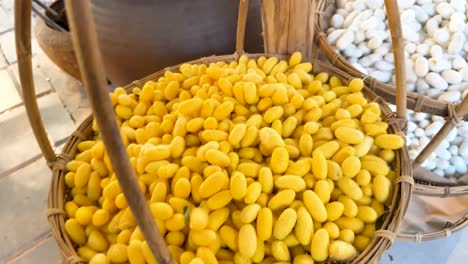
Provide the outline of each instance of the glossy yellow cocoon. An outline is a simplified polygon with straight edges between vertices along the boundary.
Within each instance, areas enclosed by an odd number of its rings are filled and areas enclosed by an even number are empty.
[[[344,205],[344,209],[343,214],[348,217],[353,217],[357,216],[358,208],[355,202],[350,198],[347,196],[343,195],[339,197],[338,200],[340,202]]]
[[[293,175],[283,175],[285,176],[280,176],[275,179],[275,184],[276,188],[281,189],[288,189],[292,190],[296,192],[300,192],[304,190],[305,190],[306,186],[304,179],[299,176]]]
[[[345,207],[342,203],[338,201],[334,201],[325,205],[327,212],[327,220],[330,221],[334,221],[341,217],[343,215]]]
[[[359,233],[363,231],[364,227],[364,222],[358,218],[354,217],[355,218],[346,217],[342,217],[338,219],[333,223],[336,223],[340,229],[349,229],[353,231],[355,233]]]
[[[276,239],[281,240],[285,239],[291,232],[293,229],[296,223],[297,219],[297,215],[295,210],[291,208],[288,208],[282,212],[275,223],[273,230],[273,235]]]
[[[354,128],[344,127],[338,127],[335,131],[335,136],[340,140],[346,143],[351,144],[358,144],[364,141],[364,134],[359,130]]]
[[[345,261],[349,260],[353,258],[357,255],[357,252],[353,245],[347,242],[339,240],[335,240],[330,243],[329,252],[329,257],[334,260],[339,261]]]
[[[173,215],[174,212],[172,207],[168,204],[164,202],[156,202],[150,204],[150,209],[152,214],[155,219],[166,220],[170,219]]]
[[[383,149],[388,149],[392,150],[399,149],[403,146],[405,142],[403,138],[401,136],[393,134],[382,134],[384,135],[380,135],[375,138],[375,145]]]
[[[292,190],[287,189],[285,190],[280,191],[269,200],[268,204],[268,208],[269,208],[274,211],[282,209],[286,207],[293,202],[296,195],[296,194],[297,193]]]
[[[348,177],[344,176],[345,177],[340,178],[337,182],[338,187],[340,188],[342,192],[350,198],[356,201],[360,200],[363,196],[362,190],[361,189],[359,185],[352,179]]]
[[[222,172],[215,172],[206,178],[201,184],[198,190],[198,192],[201,198],[207,198],[213,195],[223,189],[228,181],[228,177]]]
[[[107,253],[107,255],[112,263],[123,263],[127,261],[128,259],[127,249],[127,245],[119,243],[111,245]]]
[[[315,183],[314,191],[320,199],[324,204],[328,203],[330,199],[331,191],[329,184],[324,180],[320,180]]]
[[[289,155],[287,150],[283,147],[276,147],[272,153],[270,163],[270,167],[273,173],[277,174],[281,174],[285,172],[287,170],[289,162]]]
[[[313,236],[310,250],[313,260],[318,262],[325,261],[328,257],[328,252],[330,241],[329,242],[330,239],[327,231],[323,228],[317,230]]]
[[[360,159],[354,156],[350,156],[343,160],[341,166],[343,173],[345,176],[353,178],[354,177],[358,174],[361,168],[361,163]]]
[[[105,251],[108,247],[108,242],[103,234],[97,230],[91,232],[88,238],[88,241],[87,246],[88,246],[92,249],[98,251]]]
[[[372,207],[368,206],[358,206],[358,213],[357,217],[366,223],[375,223],[375,222],[377,218],[378,217],[376,212]]]
[[[374,177],[372,186],[373,188],[373,192],[376,200],[382,203],[385,203],[390,195],[391,186],[391,182],[389,179],[382,175],[378,175]]]
[[[209,222],[209,217],[208,210],[204,208],[198,207],[191,209],[190,216],[190,218],[189,227],[194,230],[202,230],[206,228],[208,226]]]
[[[212,196],[207,200],[206,205],[210,210],[216,210],[224,207],[231,202],[232,198],[231,194],[229,190],[223,190],[225,191],[221,191]]]
[[[314,260],[313,259],[310,255],[298,255],[294,257],[293,264],[314,264]]]
[[[229,218],[230,212],[229,208],[220,208],[222,209],[218,209],[210,213],[208,217],[208,228],[215,231],[219,229],[227,220]]]
[[[239,231],[239,244],[238,246],[240,254],[246,257],[250,258],[254,256],[257,246],[256,231],[253,225],[249,224],[242,225]]]
[[[297,221],[295,227],[295,233],[296,237],[299,242],[300,243],[305,246],[308,245],[311,241],[314,230],[313,225],[313,221],[311,216],[305,207],[302,206],[297,209]]]
[[[247,187],[247,191],[245,196],[244,197],[244,202],[247,204],[251,204],[257,201],[262,191],[262,185],[258,182],[253,182]]]
[[[315,178],[320,179],[326,179],[327,175],[327,161],[323,153],[319,151],[317,153],[315,150],[312,156],[312,171],[314,175]]]
[[[327,212],[325,206],[318,196],[314,191],[310,190],[306,190],[303,194],[303,201],[305,206],[311,215],[314,221],[323,222],[327,221]]]
[[[84,228],[82,227],[76,219],[68,219],[65,223],[65,230],[68,235],[73,242],[78,245],[84,245],[86,242],[86,236]]]

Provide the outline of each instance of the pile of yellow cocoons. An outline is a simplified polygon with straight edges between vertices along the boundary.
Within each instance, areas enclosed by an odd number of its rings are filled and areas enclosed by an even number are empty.
[[[325,72],[312,74],[312,63],[302,61],[301,54],[296,52],[286,61],[275,57],[251,59],[244,55],[237,61],[195,65],[182,64],[177,72],[166,71],[164,76],[128,93],[119,87],[110,96],[128,155],[155,222],[176,262],[183,264],[210,264],[287,263],[302,264],[326,261],[349,261],[366,249],[376,229],[376,220],[386,211],[391,199],[396,172],[391,169],[395,158],[395,151],[405,144],[399,135],[387,134],[388,124],[382,121],[379,105],[366,99],[361,91],[364,85],[362,79],[353,79],[347,84]],[[68,194],[65,209],[67,215],[65,225],[66,233],[76,246],[77,253],[84,261],[94,264],[127,263],[135,264],[156,263],[127,203],[94,122],[92,137],[79,143],[76,157],[67,164],[65,179]]]

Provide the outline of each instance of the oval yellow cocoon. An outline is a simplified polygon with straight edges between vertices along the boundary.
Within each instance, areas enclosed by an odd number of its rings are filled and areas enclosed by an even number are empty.
[[[404,145],[404,140],[401,136],[393,134],[384,134],[377,136],[375,139],[375,144],[379,147],[383,149],[388,149],[392,150],[399,149]]]

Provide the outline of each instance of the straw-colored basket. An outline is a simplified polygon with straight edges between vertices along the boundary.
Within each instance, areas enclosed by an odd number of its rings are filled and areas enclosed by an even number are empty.
[[[414,194],[439,197],[447,197],[468,195],[468,185],[463,183],[456,183],[449,181],[420,166],[440,144],[455,126],[459,122],[468,121],[468,97],[465,97],[463,101],[458,105],[436,100],[429,97],[415,93],[408,93],[407,98],[407,103],[408,107],[416,112],[422,112],[434,115],[446,117],[446,122],[443,127],[413,162],[414,177],[415,183],[414,190]],[[327,17],[323,16],[318,20],[317,27],[317,38],[318,45],[332,65],[355,76],[364,77],[366,83],[372,91],[381,96],[388,102],[395,102],[396,98],[396,89],[391,85],[379,82],[375,78],[365,75],[357,69],[335,50],[328,42],[327,37],[322,27],[322,23]],[[409,241],[422,241],[435,239],[449,236],[453,233],[468,225],[468,217],[464,217],[454,223],[448,223],[443,230],[426,233],[407,233],[398,235],[398,239]],[[318,8],[321,14],[332,14],[336,8],[334,1],[326,0],[318,0]]]
[[[468,185],[461,183],[454,183],[443,178],[421,167],[421,165],[440,144],[443,140],[455,126],[459,122],[468,120],[468,97],[465,97],[463,101],[458,105],[436,100],[429,97],[415,93],[408,93],[407,98],[408,107],[416,112],[422,112],[439,116],[446,117],[446,123],[442,129],[436,135],[422,152],[418,156],[413,163],[415,182],[415,194],[443,197],[464,195],[468,194]],[[381,96],[387,101],[392,103],[395,102],[396,91],[393,86],[378,81],[371,76],[367,76],[357,69],[342,56],[329,44],[321,22],[323,22],[324,17],[318,21],[317,33],[318,43],[320,48],[331,63],[340,69],[353,75],[361,78],[365,78],[366,83],[372,91]],[[322,13],[332,13],[336,9],[335,2],[327,0],[318,0],[318,6]]]
[[[61,154],[54,155],[40,118],[34,94],[34,85],[32,79],[30,37],[31,0],[16,0],[15,20],[17,49],[19,60],[20,76],[26,108],[35,134],[44,155],[53,172],[49,197],[48,217],[54,237],[58,244],[64,263],[85,263],[78,257],[73,244],[64,229],[65,216],[64,205],[68,198],[68,191],[64,183],[65,165],[76,153],[78,143],[92,135],[92,119],[97,118],[99,128],[113,167],[132,212],[158,263],[174,263],[154,222],[134,176],[114,119],[114,110],[109,100],[93,22],[88,1],[78,1],[68,0],[66,4],[81,73],[93,107],[95,115],[87,118],[69,138]],[[384,219],[381,229],[377,231],[368,248],[350,263],[375,263],[391,245],[408,206],[413,186],[412,172],[407,147],[396,150],[396,158],[393,166],[398,174],[388,215]],[[291,16],[289,27],[291,36],[294,29],[294,23],[302,23],[306,30],[295,33],[295,38],[291,38],[285,43],[306,43],[308,38],[313,36],[315,16],[307,10],[314,10],[315,2],[309,0],[299,1],[295,0],[281,1],[264,0],[263,5],[263,12],[276,19],[284,18],[301,10],[307,14],[302,20],[293,21],[295,16]],[[243,44],[248,4],[248,0],[240,0],[236,50],[233,55],[213,56],[189,62],[193,64],[199,63],[226,62],[236,60],[243,51]],[[366,86],[363,92],[368,99],[378,103],[391,133],[402,134],[400,122],[391,111],[382,98],[375,94]],[[272,29],[279,24],[272,25],[263,15],[266,51],[279,53],[281,33]],[[346,82],[355,77],[331,66],[315,60],[309,60],[313,64],[314,72],[325,71],[340,78]],[[163,76],[165,70],[178,71],[180,65],[176,65],[148,76],[125,87],[128,90]],[[389,17],[399,17],[396,2],[386,0]],[[275,56],[282,59],[287,59],[288,55],[272,54],[246,54],[253,59],[262,56]],[[391,24],[392,32],[401,40],[399,20]],[[400,100],[398,104],[400,115],[404,117],[406,108],[404,100]],[[404,62],[400,57],[396,57],[396,67],[404,70]],[[295,46],[294,50],[298,49],[310,55],[310,45],[301,47]],[[405,95],[404,86],[400,86],[397,93]],[[295,7],[287,10],[278,7],[284,5]],[[401,41],[396,41],[395,48],[401,47]],[[86,22],[85,24],[76,24],[77,20]],[[282,54],[289,53],[283,49]]]

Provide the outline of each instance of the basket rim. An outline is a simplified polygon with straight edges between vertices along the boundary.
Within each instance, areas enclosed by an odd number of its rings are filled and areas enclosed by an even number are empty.
[[[76,153],[78,143],[85,139],[92,131],[93,114],[90,114],[78,127],[74,133],[68,139],[61,153],[58,157],[61,162],[57,162],[53,167],[53,172],[50,191],[49,189],[48,218],[52,228],[52,232],[59,246],[60,253],[67,264],[72,258],[76,263],[80,263],[81,260],[76,253],[74,244],[71,241],[65,231],[64,226],[66,215],[64,210],[64,206],[66,195],[66,187],[64,183],[64,177],[66,172],[65,167],[66,162],[74,157]],[[405,145],[396,151],[395,165],[397,173],[402,180],[395,182],[393,192],[393,198],[390,206],[388,215],[385,219],[381,229],[382,233],[376,233],[367,248],[350,263],[369,263],[378,260],[383,253],[391,246],[408,207],[413,187],[412,171],[407,147]],[[236,53],[232,54],[218,56],[214,55],[182,63],[165,68],[122,87],[128,91],[135,87],[140,87],[148,81],[154,80],[164,75],[165,72],[169,70],[178,72],[179,67],[183,64],[206,64],[223,61],[226,62],[237,61],[241,54]],[[342,79],[348,80],[355,77],[354,76],[323,62],[313,59],[304,59],[303,62],[311,62],[314,69],[321,69]],[[393,119],[393,113],[383,99],[377,95],[365,85],[362,91],[365,96],[374,102],[378,103],[383,115]],[[254,54],[243,53],[250,59],[256,59],[262,56],[269,57],[275,56],[279,59],[287,59],[290,55],[260,53]],[[402,131],[398,122],[391,122],[388,129],[393,133],[401,133]]]
[[[380,82],[374,78],[361,72],[350,63],[329,44],[327,37],[322,27],[321,19],[318,19],[316,28],[318,41],[320,48],[331,64],[342,70],[351,72],[361,78],[366,78],[366,81],[372,91],[383,96],[386,99],[395,96],[395,90],[394,86]],[[414,178],[415,182],[414,193],[419,195],[443,197],[448,197],[468,195],[468,185],[460,182],[448,183],[435,182],[425,179],[421,179],[415,173]],[[416,112],[422,112],[434,115],[443,116],[448,116],[448,103],[431,98],[427,96],[411,92],[408,92],[408,107]],[[322,0],[327,3],[323,7],[323,12],[327,7],[334,6],[337,2]],[[464,122],[468,121],[468,114],[462,117]],[[419,169],[427,173],[431,172],[422,167]]]

